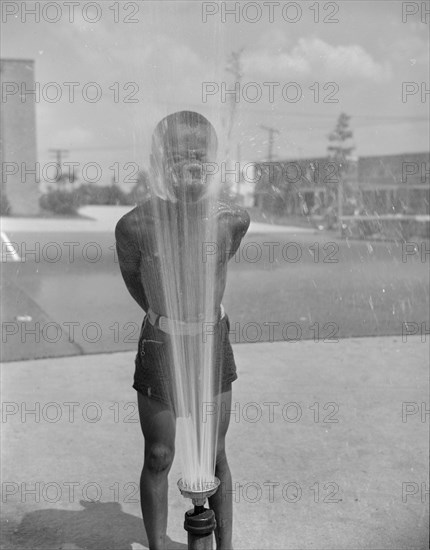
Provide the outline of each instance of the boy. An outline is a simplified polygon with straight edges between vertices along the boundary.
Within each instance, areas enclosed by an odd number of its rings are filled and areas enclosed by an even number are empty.
[[[176,330],[188,330],[186,338],[197,338],[193,329],[200,324],[200,340],[204,320],[214,322],[214,368],[219,381],[218,393],[221,411],[231,410],[231,382],[237,378],[233,352],[228,338],[229,322],[221,305],[226,283],[227,262],[235,253],[249,226],[249,216],[244,209],[218,201],[212,204],[207,200],[210,180],[204,173],[205,164],[216,160],[217,140],[215,130],[207,119],[195,112],[183,111],[168,116],[158,124],[153,134],[151,163],[157,194],[162,196],[149,198],[121,219],[116,226],[116,240],[120,269],[129,292],[146,313],[138,350],[133,388],[137,389],[140,421],[145,441],[145,456],[141,479],[141,506],[150,550],[165,549],[167,521],[167,479],[174,455],[174,450],[177,409],[170,395],[172,383],[172,358],[169,344]],[[229,415],[222,415],[219,422],[215,474],[221,482],[220,488],[208,501],[217,519],[216,538],[218,549],[230,549],[232,542],[232,517],[231,476],[225,452],[225,437],[229,422]],[[206,320],[197,308],[189,289],[201,287],[202,281],[197,280],[202,261],[201,232],[211,219],[216,225],[217,250],[214,298],[214,312],[205,312]],[[166,249],[160,251],[160,230],[167,225],[171,230],[170,237],[174,238],[175,228],[186,228],[190,236],[185,249],[179,238],[175,247],[166,242]],[[162,284],[163,278],[169,277],[168,283],[179,285],[180,304],[168,304]],[[181,257],[181,262],[175,264],[174,257]]]

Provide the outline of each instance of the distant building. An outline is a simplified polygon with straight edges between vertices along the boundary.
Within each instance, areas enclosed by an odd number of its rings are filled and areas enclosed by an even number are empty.
[[[268,210],[279,215],[283,214],[290,215],[309,213],[320,206],[327,206],[333,202],[339,180],[339,168],[333,160],[327,157],[303,158],[271,162],[256,163],[256,170],[261,176],[256,183],[255,190],[255,205],[264,210]]]
[[[360,157],[358,164],[358,188],[361,198],[361,202],[369,212],[386,213],[405,213],[429,215],[430,167],[430,155],[427,151],[420,153],[409,153],[394,155]]]
[[[430,152],[421,152],[419,153],[408,153],[392,155],[366,156],[358,158],[358,171],[357,176],[359,182],[365,182],[369,184],[385,185],[393,185],[398,184],[413,185],[430,184]]]
[[[429,152],[400,154],[360,157],[348,162],[348,171],[341,175],[343,198],[347,214],[353,214],[347,208],[363,207],[368,213],[388,214],[399,213],[429,214],[430,166]],[[319,214],[329,207],[337,205],[340,171],[336,163],[328,157],[319,157],[262,163],[262,176],[255,186],[255,204],[265,210],[284,215],[299,214]]]
[[[255,177],[255,163],[244,161],[230,160],[225,163],[221,163],[220,168],[214,177],[219,177],[221,182],[229,189],[229,193],[235,197],[235,202],[245,207],[250,207],[254,205],[254,197],[256,180]]]
[[[10,208],[10,213],[14,215],[35,215],[39,213],[39,188],[37,175],[33,172],[36,167],[37,158],[35,106],[36,100],[34,95],[28,94],[21,96],[22,90],[29,91],[35,88],[34,71],[34,61],[21,59],[0,59],[0,74],[2,85],[2,91],[0,133],[0,154],[2,170],[1,185],[2,200],[5,195]]]

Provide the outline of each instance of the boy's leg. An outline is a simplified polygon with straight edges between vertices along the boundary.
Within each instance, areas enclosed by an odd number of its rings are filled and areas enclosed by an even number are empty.
[[[140,485],[141,508],[150,550],[165,550],[168,508],[167,498],[168,490],[168,474],[173,461],[175,445],[176,418],[173,412],[167,405],[138,393],[138,401],[140,422],[145,441],[145,453],[144,464],[141,476]]]
[[[216,470],[215,474],[220,480],[220,486],[217,491],[209,500],[210,508],[214,510],[217,523],[217,527],[215,533],[217,545],[217,550],[232,550],[232,528],[233,522],[232,499],[232,482],[231,475],[225,451],[225,437],[229,426],[232,394],[231,390],[219,395],[218,410],[222,412],[219,421]]]

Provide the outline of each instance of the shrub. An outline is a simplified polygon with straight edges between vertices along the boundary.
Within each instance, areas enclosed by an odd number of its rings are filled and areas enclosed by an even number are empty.
[[[72,192],[60,190],[52,190],[40,197],[39,203],[41,208],[52,212],[56,214],[67,215],[73,215],[77,213],[77,210],[81,203],[76,192]]]
[[[6,216],[10,215],[11,211],[10,203],[9,202],[5,193],[3,193],[5,192],[1,193],[0,202],[0,215],[2,216]]]
[[[87,184],[79,187],[75,192],[79,200],[80,204],[103,205],[124,205],[133,204],[131,197],[130,197],[116,185],[104,186],[99,186],[91,184]]]

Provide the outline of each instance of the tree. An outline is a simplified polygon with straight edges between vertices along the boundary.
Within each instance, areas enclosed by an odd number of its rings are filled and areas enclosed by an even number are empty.
[[[338,221],[342,230],[342,221],[344,197],[352,191],[348,189],[348,185],[344,185],[344,176],[348,173],[352,152],[355,148],[351,141],[353,137],[353,133],[349,126],[350,116],[342,112],[339,117],[335,128],[328,136],[330,143],[327,148],[329,157],[336,163],[336,178],[338,181],[337,185],[329,187],[327,200],[329,205],[326,211],[325,218],[325,224],[328,229],[332,229]],[[337,198],[337,207],[334,205]]]
[[[335,128],[328,136],[330,143],[327,148],[329,157],[338,165],[338,175],[340,179],[348,170],[348,164],[351,158],[351,153],[356,147],[350,143],[353,137],[353,133],[349,126],[350,116],[342,112],[339,117]]]

